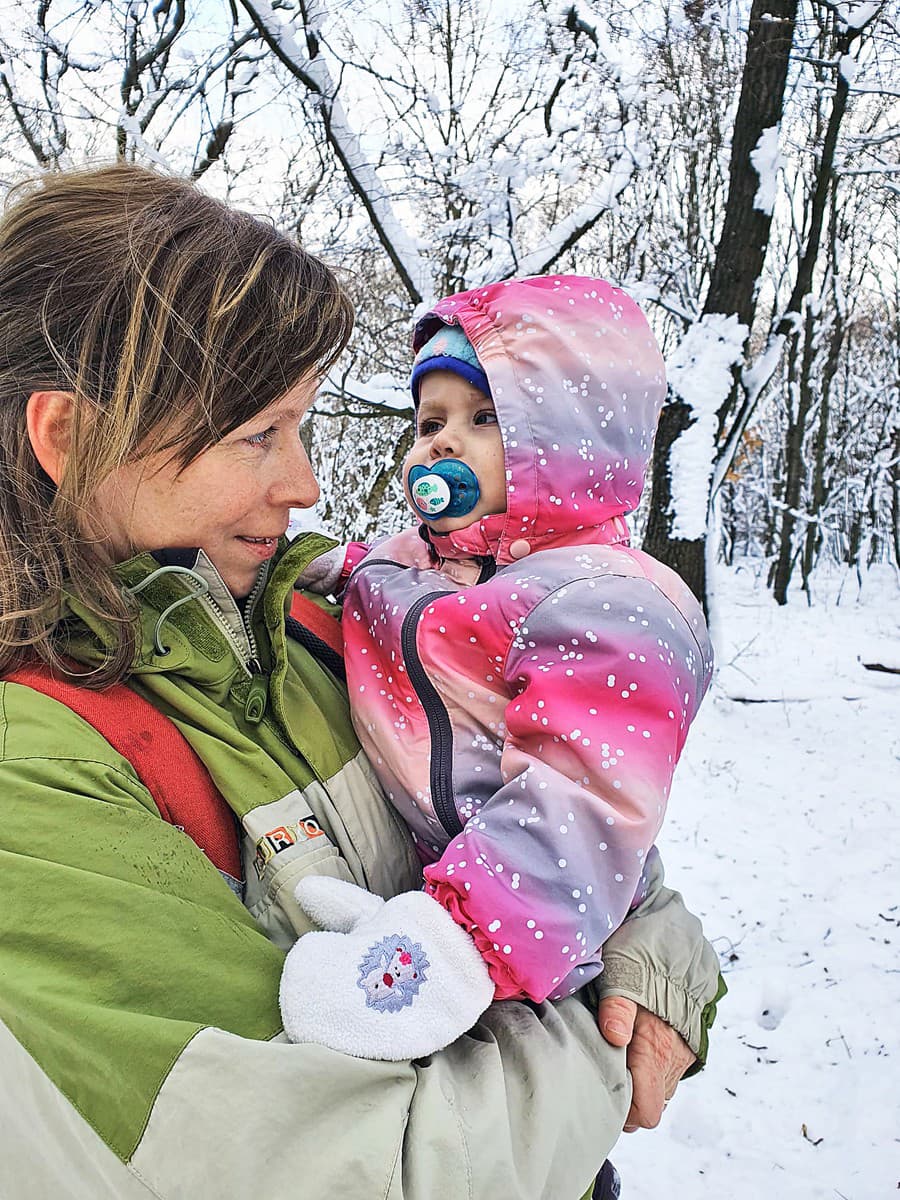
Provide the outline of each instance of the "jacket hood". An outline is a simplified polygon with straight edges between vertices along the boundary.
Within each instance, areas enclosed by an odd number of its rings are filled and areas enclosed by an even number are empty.
[[[490,385],[503,440],[507,483],[507,512],[451,534],[430,533],[430,540],[443,558],[489,553],[502,565],[536,550],[559,544],[621,540],[625,527],[621,517],[637,508],[659,413],[666,391],[664,363],[652,331],[636,303],[621,290],[598,278],[553,275],[499,282],[441,300],[416,326],[413,343],[415,352],[443,325],[460,325],[473,346]]]

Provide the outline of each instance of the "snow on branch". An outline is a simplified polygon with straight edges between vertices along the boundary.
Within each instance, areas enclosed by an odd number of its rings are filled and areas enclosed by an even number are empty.
[[[717,493],[729,470],[735,454],[750,418],[763,391],[773,377],[781,357],[786,339],[785,332],[772,331],[769,336],[764,349],[750,366],[745,366],[741,373],[741,383],[744,390],[744,397],[737,415],[733,421],[726,442],[718,451],[711,487],[711,496]]]
[[[779,150],[779,140],[780,126],[776,124],[762,131],[755,147],[750,153],[750,160],[759,178],[759,184],[754,199],[754,208],[771,216],[773,211],[776,194],[777,174],[783,160]]]
[[[347,116],[321,51],[321,41],[307,16],[306,31],[310,54],[304,53],[290,28],[280,20],[267,0],[241,0],[267,43],[280,60],[315,98],[324,123],[326,136],[345,172],[352,188],[365,207],[376,233],[412,300],[417,304],[430,301],[434,294],[434,283],[428,266],[396,216],[388,190],[363,148]],[[325,15],[321,5],[309,7],[315,10],[316,26],[321,23]]]
[[[171,174],[173,167],[152,143],[146,137],[136,116],[123,108],[120,112],[117,119],[117,127],[126,135],[134,149],[140,152],[143,157]]]
[[[590,198],[550,229],[540,245],[519,259],[515,269],[518,275],[536,275],[544,273],[596,223],[602,215],[612,209],[634,175],[636,167],[644,160],[645,152],[640,140],[636,122],[629,122],[623,129],[625,148],[601,179]]]
[[[847,2],[835,4],[835,10],[839,19],[850,29],[862,30],[878,13],[882,6],[881,0],[847,0]]]
[[[333,369],[326,377],[319,390],[319,395],[361,405],[370,412],[356,412],[352,415],[406,417],[412,420],[413,406],[408,387],[399,385],[393,376],[386,374],[373,375],[367,382],[340,373]],[[340,415],[351,415],[347,412]]]
[[[732,390],[734,366],[741,362],[748,330],[735,316],[714,313],[706,315],[691,327],[666,364],[671,391],[691,408],[694,421],[672,446],[670,461],[671,485],[671,537],[692,541],[702,539],[706,534],[711,480],[715,461],[719,411]]]
[[[44,145],[38,131],[34,128],[27,114],[33,114],[33,106],[28,103],[19,91],[14,74],[13,61],[0,44],[0,88],[4,94],[22,135],[39,166],[46,167],[51,166],[52,156],[50,150]]]
[[[793,507],[778,499],[771,494],[771,489],[760,487],[751,483],[745,483],[744,486],[747,492],[757,495],[763,499],[769,507],[788,513],[796,520],[807,525],[813,525],[841,536],[843,529],[837,525],[831,524],[818,514],[812,514]]]

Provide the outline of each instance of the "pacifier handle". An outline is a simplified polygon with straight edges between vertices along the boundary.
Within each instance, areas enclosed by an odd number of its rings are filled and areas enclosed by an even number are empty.
[[[444,516],[453,517],[464,516],[475,508],[480,498],[480,489],[477,477],[470,467],[460,460],[448,458],[440,460],[429,468],[419,465],[412,467],[407,480],[412,502],[417,512],[427,520],[433,520]]]

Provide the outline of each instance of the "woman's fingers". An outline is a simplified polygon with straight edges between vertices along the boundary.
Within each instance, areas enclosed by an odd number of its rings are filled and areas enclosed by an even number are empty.
[[[632,1000],[612,996],[601,999],[598,1010],[598,1023],[601,1033],[610,1044],[617,1047],[628,1046],[632,1038],[638,1007]]]
[[[624,1128],[627,1133],[640,1128],[654,1128],[660,1121],[665,1105],[675,1092],[679,1080],[694,1060],[694,1055],[678,1033],[671,1027],[645,1009],[638,1007],[633,1032],[625,1060],[632,1077],[632,1102]]]

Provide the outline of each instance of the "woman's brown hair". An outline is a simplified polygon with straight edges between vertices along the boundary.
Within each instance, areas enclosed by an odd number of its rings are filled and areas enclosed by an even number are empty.
[[[345,346],[353,323],[350,303],[331,270],[271,225],[212,199],[188,182],[139,167],[120,165],[49,175],[15,189],[0,224],[0,675],[34,656],[62,670],[57,631],[63,590],[75,595],[114,633],[107,663],[82,681],[97,688],[125,676],[135,655],[135,609],[84,518],[97,485],[115,468],[150,451],[168,450],[181,467],[311,374],[326,371]],[[56,487],[38,465],[26,431],[26,405],[31,392],[63,391],[73,396],[71,437],[64,476]]]

